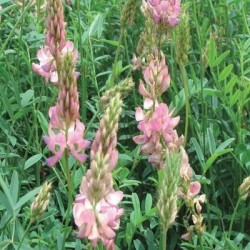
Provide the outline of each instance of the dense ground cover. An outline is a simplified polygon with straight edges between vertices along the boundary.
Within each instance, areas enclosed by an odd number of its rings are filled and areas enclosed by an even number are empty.
[[[140,0],[84,1],[78,0],[66,1],[60,10],[60,0],[49,0],[50,12],[45,1],[0,0],[0,114],[0,249],[90,249],[98,238],[97,249],[113,249],[113,238],[117,249],[250,249],[250,205],[248,197],[250,192],[250,128],[250,2],[242,0],[190,0],[181,2],[180,22],[165,23],[152,18],[149,8],[142,14]],[[46,66],[58,71],[59,87],[32,71],[32,63],[39,63],[37,52],[46,42],[56,62]],[[60,57],[65,44],[63,32],[54,34],[52,29],[48,40],[48,26],[58,22],[62,32],[64,24],[54,17],[58,14],[63,15],[68,38],[78,51],[78,61],[73,58],[73,49],[66,49],[72,54]],[[62,158],[51,159],[52,136],[48,130],[48,126],[57,136],[62,130],[66,133],[67,143],[60,137],[60,144],[65,146]],[[60,119],[64,117],[65,130],[61,128],[48,112],[54,106],[61,107]],[[78,119],[85,124],[84,138],[93,143],[84,142]],[[81,183],[88,183],[89,187],[82,188],[84,194],[76,199]],[[67,122],[78,132],[68,140],[71,132]],[[53,53],[51,48],[59,41],[64,41]],[[93,233],[94,223],[90,218],[100,218]],[[82,149],[86,149],[84,153],[90,157],[84,162]],[[74,74],[74,66],[80,74],[77,80]],[[76,86],[78,87],[80,109],[78,114],[78,100]],[[105,222],[104,213],[109,214],[109,223]],[[45,23],[50,13],[52,21]],[[106,198],[96,199],[96,194]],[[188,167],[187,176],[182,174]],[[116,163],[117,150],[120,154]],[[148,88],[153,81],[154,88]],[[82,215],[85,208],[88,215]],[[111,221],[111,214],[116,215]],[[43,139],[49,133],[50,137]]]

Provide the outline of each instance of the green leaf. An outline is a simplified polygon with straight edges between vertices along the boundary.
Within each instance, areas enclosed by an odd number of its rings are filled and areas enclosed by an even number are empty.
[[[227,67],[223,69],[219,76],[219,81],[222,81],[226,79],[232,71],[233,67],[233,64],[228,65]]]
[[[0,243],[0,249],[3,250],[9,246],[11,243],[12,245],[12,241],[10,240],[5,240],[1,242]]]
[[[221,95],[221,91],[216,89],[206,88],[204,88],[203,91],[204,95],[213,96],[220,96]]]
[[[235,139],[236,138],[230,138],[228,139],[221,144],[220,145],[215,151],[217,153],[222,150],[224,149],[232,143]]]
[[[0,176],[0,182],[2,189],[3,190],[10,205],[13,211],[14,211],[14,204],[10,190],[10,189],[9,185],[6,184],[1,175]]]
[[[126,154],[119,154],[119,160],[124,160],[128,161],[133,162],[133,158],[130,156]]]
[[[211,68],[217,56],[217,50],[215,41],[213,37],[211,36],[209,41],[208,62],[208,63]]]
[[[228,50],[223,53],[212,62],[211,63],[210,67],[216,67],[217,66],[229,55],[230,51],[231,50]]]
[[[242,96],[241,97],[242,93],[240,89],[236,89],[238,90],[230,97],[230,106],[232,106],[237,102],[239,101]]]
[[[19,180],[17,171],[14,171],[12,175],[12,177],[10,187],[11,194],[14,202],[15,204],[17,201],[17,200],[19,192]]]
[[[135,249],[138,250],[145,250],[145,249],[141,241],[137,239],[133,241],[134,243]]]
[[[199,160],[202,165],[203,165],[205,161],[203,153],[201,148],[199,144],[195,138],[191,138],[191,143],[192,143],[197,154]]]
[[[233,151],[233,149],[225,149],[223,150],[222,150],[213,154],[213,155],[209,157],[209,158],[206,162],[203,169],[205,174],[207,171],[212,165],[216,159],[220,156]]]
[[[0,191],[0,195],[1,205],[11,214],[13,214],[14,210],[13,206],[10,202],[7,197],[4,193]]]
[[[19,199],[19,200],[16,204],[14,209],[16,210],[20,209],[23,205],[33,198],[39,191],[41,187],[38,187],[34,189],[29,192]]]
[[[238,80],[238,76],[234,75],[227,84],[224,91],[225,91],[226,94],[230,92],[231,91]]]
[[[10,103],[10,101],[6,93],[3,88],[4,87],[0,85],[0,91],[1,99],[3,103],[5,109],[8,113],[11,119],[13,119],[13,112],[12,107]]]
[[[238,246],[232,241],[229,239],[227,238],[225,239],[226,241],[225,247],[228,247],[225,249],[232,250],[239,250]]]
[[[125,235],[126,241],[129,247],[131,244],[131,242],[136,229],[135,225],[132,223],[127,223],[126,229],[126,233]]]
[[[150,211],[152,207],[152,198],[151,194],[147,193],[145,203],[145,212],[147,215]]]
[[[37,154],[29,158],[25,163],[24,170],[26,170],[33,165],[39,161],[40,161],[43,156],[43,154],[39,153],[41,154]]]
[[[32,99],[34,95],[34,91],[30,89],[28,90],[24,93],[20,94],[21,98],[21,105],[22,107],[26,107],[29,103],[31,99]]]
[[[208,138],[209,150],[211,155],[215,152],[216,148],[216,146],[215,139],[213,134],[213,130],[212,128],[208,128],[207,130]]]
[[[36,110],[35,111],[35,112],[37,116],[38,120],[43,131],[43,134],[46,134],[44,135],[48,134],[48,123],[46,119],[42,113],[40,111]]]
[[[99,13],[95,16],[95,17],[93,21],[90,25],[88,29],[84,32],[82,38],[82,42],[83,42],[90,37],[93,37],[97,35],[97,38],[101,38],[102,33],[104,25],[104,18],[103,14]]]
[[[119,44],[119,42],[117,41],[104,39],[100,39],[97,41],[103,42],[109,44],[113,46],[116,46],[116,48]]]
[[[132,193],[132,201],[134,209],[135,215],[136,220],[135,223],[137,226],[137,221],[140,219],[141,215],[140,205],[140,201],[137,194],[136,193]]]

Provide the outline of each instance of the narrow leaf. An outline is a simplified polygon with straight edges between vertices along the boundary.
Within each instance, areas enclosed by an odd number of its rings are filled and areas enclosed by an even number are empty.
[[[233,67],[233,64],[228,65],[227,67],[223,69],[219,76],[219,81],[222,81],[226,79],[232,71]]]

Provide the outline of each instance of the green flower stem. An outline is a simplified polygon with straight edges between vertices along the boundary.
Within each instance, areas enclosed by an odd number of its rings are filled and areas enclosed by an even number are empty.
[[[99,114],[100,113],[99,108],[91,119],[90,122],[89,122],[84,134],[85,137],[87,135],[89,130],[90,130],[91,126],[92,125]]]
[[[187,73],[184,65],[181,61],[179,64],[179,65],[181,73],[182,80],[183,82],[185,98],[185,132],[184,137],[185,135],[184,142],[184,148],[185,146],[187,141],[189,121],[190,109],[189,99],[188,86],[188,82]]]
[[[160,241],[160,246],[161,248],[159,249],[163,250],[167,250],[167,232],[162,226],[162,229]]]
[[[123,38],[125,34],[126,31],[125,28],[122,28],[120,34],[118,42],[118,45],[116,50],[115,57],[112,70],[110,79],[108,83],[107,89],[108,89],[114,86],[114,82],[116,77],[116,67],[118,60],[122,45]]]
[[[67,249],[65,248],[65,244],[67,233],[67,227],[68,227],[71,216],[70,215],[70,211],[72,210],[73,196],[72,198],[73,192],[72,187],[72,183],[70,171],[69,164],[69,154],[67,150],[66,149],[65,158],[65,169],[67,182],[68,188],[68,204],[66,216],[65,226],[65,230],[63,240],[63,249]]]
[[[198,236],[200,247],[201,250],[203,250],[204,249],[203,244],[204,246],[203,238],[201,233],[199,233]]]
[[[212,228],[211,219],[210,205],[209,202],[206,202],[207,217],[208,227],[208,231],[211,231]],[[204,188],[206,196],[207,197],[209,197],[208,192],[208,185],[206,184],[205,183]],[[205,176],[204,173],[203,176]]]
[[[82,42],[82,35],[81,37],[82,31],[81,26],[80,7],[80,0],[76,0],[77,17],[77,21],[78,27],[77,26],[79,36],[78,47],[79,51],[80,65],[80,74],[81,72],[80,79],[80,86],[81,96],[80,100],[81,104],[81,115],[83,122],[86,122],[87,116],[87,109],[85,105],[85,103],[88,97],[88,89],[86,75],[86,66],[83,61],[84,54]]]
[[[18,247],[18,250],[21,249],[22,244],[26,236],[26,235],[30,228],[33,222],[32,218],[30,218],[29,224],[27,226],[22,238]]]
[[[234,210],[231,221],[230,222],[228,234],[228,238],[230,239],[231,233],[235,219],[236,215],[237,212],[240,204],[241,203],[241,199],[239,198],[234,209]]]

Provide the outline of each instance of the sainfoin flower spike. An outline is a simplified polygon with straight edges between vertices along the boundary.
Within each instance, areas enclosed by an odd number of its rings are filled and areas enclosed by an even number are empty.
[[[37,58],[40,63],[38,64],[32,63],[32,67],[33,71],[45,78],[46,82],[51,81],[54,85],[58,85],[58,66],[62,57],[66,54],[70,52],[74,53],[74,60],[76,63],[78,52],[74,50],[74,46],[72,42],[66,40],[66,34],[64,18],[62,0],[47,0],[48,15],[47,18],[45,45],[41,47],[37,54]],[[75,75],[76,77],[80,74],[76,71]]]
[[[60,75],[58,100],[56,105],[50,108],[49,113],[50,121],[48,131],[50,135],[42,137],[50,150],[54,155],[47,159],[47,165],[52,167],[61,159],[64,154],[66,149],[70,155],[80,162],[84,162],[87,157],[83,152],[88,147],[90,143],[83,139],[84,132],[85,128],[83,123],[79,119],[79,103],[78,96],[76,79],[74,75],[75,74],[74,67],[75,66],[74,57],[72,53],[67,53],[62,59],[60,66]]]
[[[145,14],[145,10],[146,10],[150,13],[151,17],[155,23],[156,24],[162,24],[167,26],[172,27],[176,26],[179,22],[180,8],[181,0],[149,0],[147,1],[143,0],[143,4],[142,4]]]
[[[77,235],[80,238],[87,238],[92,241],[94,247],[96,247],[98,241],[101,241],[104,246],[109,250],[113,250],[115,246],[114,241],[115,235],[115,231],[119,228],[120,218],[123,213],[123,209],[119,208],[118,204],[123,199],[123,193],[120,191],[115,191],[113,188],[112,172],[118,160],[118,153],[116,149],[117,139],[118,119],[121,112],[121,103],[122,105],[120,94],[118,93],[112,98],[104,115],[100,122],[100,126],[95,136],[91,149],[91,166],[82,180],[80,191],[75,200],[73,211],[74,219],[79,231]]]
[[[31,205],[31,217],[33,221],[37,219],[42,216],[42,215],[46,209],[49,203],[50,193],[52,187],[50,183],[45,182],[41,188],[38,194],[35,199]]]

